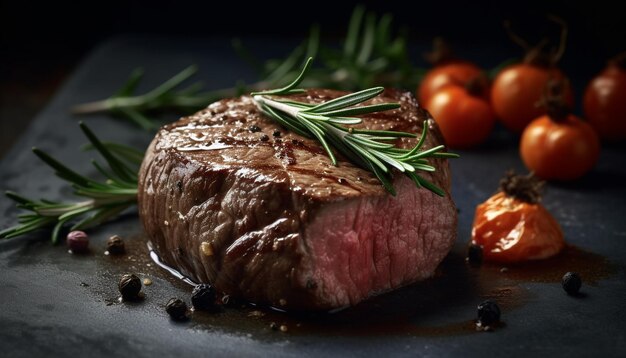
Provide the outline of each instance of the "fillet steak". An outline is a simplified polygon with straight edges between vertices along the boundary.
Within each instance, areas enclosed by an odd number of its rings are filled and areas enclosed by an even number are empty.
[[[334,167],[318,142],[288,131],[261,114],[250,96],[215,102],[204,110],[161,128],[148,149],[140,171],[139,186],[139,211],[145,229],[162,260],[198,282],[211,282],[219,291],[256,303],[291,310],[327,310],[353,305],[369,297],[430,277],[452,246],[456,236],[457,212],[450,195],[450,173],[446,159],[430,159],[437,172],[420,174],[446,191],[446,197],[440,197],[425,189],[419,188],[403,174],[395,171],[393,183],[398,193],[395,197],[387,193],[374,175],[338,156],[339,164]],[[410,93],[387,90],[369,103],[400,102],[401,108],[364,116],[360,127],[421,133],[423,125],[428,125],[430,130],[424,148],[430,148],[443,142],[438,128]],[[309,90],[304,94],[291,96],[295,100],[316,103],[341,96],[344,92],[328,90]],[[406,148],[415,144],[415,138],[401,138],[396,144]]]

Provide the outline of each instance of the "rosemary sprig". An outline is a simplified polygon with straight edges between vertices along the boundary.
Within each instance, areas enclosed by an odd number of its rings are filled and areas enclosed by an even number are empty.
[[[151,113],[166,110],[175,110],[179,114],[186,115],[205,107],[214,101],[228,97],[234,97],[251,91],[281,86],[292,81],[298,76],[300,67],[306,58],[319,56],[322,60],[320,68],[310,69],[312,75],[302,84],[306,87],[314,87],[350,90],[378,85],[397,87],[414,90],[425,71],[414,67],[409,60],[405,35],[392,36],[392,16],[388,14],[378,17],[373,13],[367,13],[364,7],[358,5],[353,12],[341,51],[330,45],[323,46],[320,41],[320,30],[318,26],[312,26],[307,39],[282,60],[274,60],[260,61],[247,51],[238,39],[233,40],[233,47],[243,60],[250,64],[259,74],[259,80],[251,84],[240,84],[233,87],[203,92],[201,83],[196,83],[185,89],[177,89],[182,83],[190,78],[197,70],[195,66],[190,66],[148,93],[136,95],[135,91],[143,75],[143,70],[137,69],[133,72],[126,83],[116,94],[107,99],[75,106],[71,111],[75,114],[87,114],[101,112],[107,112],[124,118],[149,131],[156,129],[158,125],[152,118]]]
[[[33,148],[33,152],[48,165],[55,170],[56,175],[72,184],[75,194],[86,198],[86,200],[75,202],[61,202],[46,200],[33,200],[10,191],[6,191],[6,196],[17,203],[17,207],[30,212],[18,216],[18,225],[0,231],[0,238],[10,238],[19,236],[42,229],[52,227],[52,242],[57,243],[60,232],[64,225],[72,223],[70,230],[84,229],[98,225],[115,217],[136,203],[137,191],[137,167],[129,163],[142,156],[140,152],[125,146],[100,141],[95,135],[82,121],[79,126],[90,141],[90,147],[98,151],[108,164],[107,170],[94,160],[93,164],[98,171],[107,178],[105,182],[99,182],[81,175],[70,169],[38,148]]]
[[[137,69],[132,72],[128,80],[118,92],[108,99],[79,105],[72,108],[73,114],[86,114],[102,112],[109,112],[124,117],[147,130],[152,130],[159,127],[154,121],[150,120],[148,114],[153,111],[164,110],[171,110],[187,112],[203,108],[220,95],[216,92],[201,93],[202,83],[195,83],[184,89],[177,89],[182,83],[194,75],[197,71],[197,67],[192,65],[186,68],[149,92],[137,96],[134,93],[144,73],[142,69]]]
[[[240,41],[235,42],[237,51],[246,62],[252,64],[254,68],[260,69],[259,74],[264,88],[279,87],[292,81],[300,72],[301,65],[308,57],[320,57],[321,67],[310,69],[311,76],[302,82],[303,87],[314,87],[338,89],[351,91],[376,85],[414,90],[425,73],[424,69],[416,67],[412,64],[408,53],[407,40],[405,34],[393,35],[391,13],[378,16],[372,12],[367,12],[363,6],[357,6],[353,12],[349,22],[346,35],[343,40],[343,47],[339,49],[332,45],[320,44],[320,32],[317,26],[312,27],[307,39],[301,44],[283,61],[269,60],[262,64],[244,49]]]
[[[384,92],[384,87],[375,87],[353,93],[319,104],[311,104],[276,97],[305,92],[297,87],[302,82],[313,58],[309,58],[295,80],[286,86],[278,89],[252,93],[253,98],[260,110],[270,118],[300,135],[318,140],[329,156],[332,163],[337,166],[337,159],[331,147],[340,152],[355,164],[374,173],[388,192],[396,195],[392,183],[391,169],[394,168],[408,176],[419,187],[423,187],[441,196],[445,194],[443,190],[417,174],[418,170],[432,172],[437,169],[428,163],[428,158],[457,158],[457,154],[445,152],[445,146],[441,145],[423,151],[428,126],[424,124],[422,133],[416,145],[410,149],[399,148],[388,142],[403,137],[416,137],[413,133],[390,131],[357,129],[342,126],[361,123],[362,119],[354,116],[400,108],[399,103],[386,103],[367,105],[362,104]]]

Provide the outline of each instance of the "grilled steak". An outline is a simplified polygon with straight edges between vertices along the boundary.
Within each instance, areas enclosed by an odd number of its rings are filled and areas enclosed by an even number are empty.
[[[355,304],[368,297],[428,278],[453,245],[456,234],[456,210],[449,194],[450,178],[446,159],[435,159],[430,162],[438,168],[434,174],[420,173],[449,193],[441,198],[425,189],[420,189],[402,173],[395,173],[393,182],[398,194],[394,197],[386,192],[374,175],[340,158],[339,166],[333,166],[318,142],[293,134],[259,113],[251,97],[245,97],[218,101],[202,111],[161,128],[147,151],[140,173],[139,190],[139,210],[145,228],[162,260],[199,282],[211,282],[219,290],[252,302],[293,310],[327,310]],[[441,144],[441,138],[436,125],[418,105],[411,94],[388,90],[371,102],[399,102],[402,108],[365,116],[360,127],[419,132],[424,124],[431,128],[425,148]],[[291,98],[301,101],[318,102],[335,98],[346,93],[327,90],[311,90]],[[416,139],[405,138],[398,141],[398,145],[410,147]]]

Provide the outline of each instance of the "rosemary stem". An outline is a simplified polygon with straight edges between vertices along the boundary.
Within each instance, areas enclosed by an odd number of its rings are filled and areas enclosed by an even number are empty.
[[[301,135],[317,140],[327,153],[332,164],[338,165],[334,151],[338,151],[354,164],[372,172],[390,194],[395,195],[392,168],[409,177],[417,187],[424,187],[438,195],[445,195],[444,191],[417,174],[416,170],[431,172],[437,168],[428,164],[425,158],[447,157],[444,146],[439,146],[425,150],[422,147],[427,130],[427,123],[424,124],[421,137],[412,149],[397,147],[390,143],[389,140],[404,137],[417,137],[413,133],[379,130],[362,130],[344,126],[358,124],[363,121],[357,116],[383,111],[394,110],[401,107],[399,103],[380,103],[365,105],[370,99],[380,95],[384,91],[384,87],[374,87],[341,96],[321,103],[309,104],[287,99],[280,101],[271,98],[275,96],[285,96],[305,92],[305,90],[297,87],[302,81],[313,58],[309,58],[298,76],[289,84],[281,88],[251,94],[259,110],[270,118]]]
[[[36,210],[37,214],[46,217],[57,217],[69,211],[67,210],[72,210],[88,207],[94,206],[95,199],[91,199],[76,203],[71,205],[70,209],[68,207],[52,208],[44,208]]]
[[[268,98],[261,95],[256,95],[252,97],[260,108],[262,104],[265,104],[288,114],[293,117],[297,117],[300,111],[300,110],[294,107],[287,104],[272,100]]]
[[[81,115],[98,113],[129,108],[137,108],[146,107],[151,109],[156,98],[151,95],[142,95],[131,97],[116,97],[77,105],[71,108],[71,113],[77,115]],[[196,107],[200,108],[210,104],[211,101],[223,98],[234,97],[238,95],[238,88],[234,87],[227,87],[191,96],[175,96],[170,102],[171,106]],[[260,81],[245,86],[252,91],[258,91],[267,88],[271,84],[266,81]]]
[[[74,114],[86,114],[104,112],[109,111],[115,109],[127,108],[132,107],[137,107],[145,105],[148,101],[144,96],[138,96],[136,97],[111,98],[104,100],[86,103],[74,106],[70,111]]]

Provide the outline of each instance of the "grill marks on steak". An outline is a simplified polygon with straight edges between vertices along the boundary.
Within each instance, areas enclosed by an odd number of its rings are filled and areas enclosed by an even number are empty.
[[[218,289],[254,302],[290,309],[329,309],[354,304],[371,295],[405,285],[430,276],[454,243],[456,227],[456,210],[449,196],[441,198],[424,189],[419,189],[401,173],[394,173],[394,184],[398,194],[395,198],[387,194],[373,174],[343,160],[335,167],[317,142],[291,133],[260,114],[250,96],[213,103],[206,110],[163,127],[149,147],[140,173],[139,208],[144,225],[162,259],[195,280],[214,283]],[[427,138],[426,149],[442,141],[433,121],[426,121],[428,114],[419,108],[411,95],[392,91],[387,91],[371,103],[398,101],[402,108],[365,117],[361,127],[420,133],[423,124],[431,125],[431,135]],[[447,161],[439,159],[432,162],[438,169],[434,175],[423,175],[448,192],[450,183]],[[293,98],[300,101],[317,102],[341,96],[342,92],[323,90],[312,90]],[[410,147],[416,140],[408,138],[397,141],[399,145]],[[276,129],[282,131],[279,139],[271,135]]]

